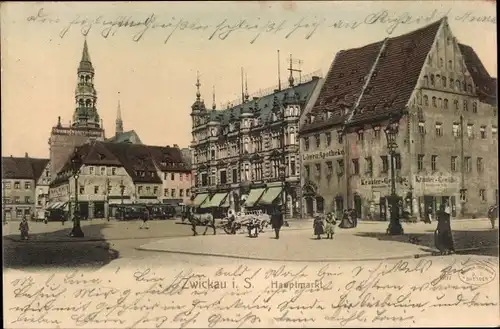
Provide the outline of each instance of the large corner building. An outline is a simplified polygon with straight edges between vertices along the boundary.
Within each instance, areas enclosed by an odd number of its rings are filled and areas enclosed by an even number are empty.
[[[204,208],[234,209],[238,211],[242,205],[246,209],[266,209],[282,203],[284,191],[286,198],[286,208],[289,216],[300,215],[301,190],[299,173],[300,167],[298,138],[299,120],[321,79],[313,75],[309,81],[295,85],[293,77],[289,80],[289,87],[258,98],[250,98],[247,92],[243,93],[241,104],[224,109],[216,110],[215,101],[212,109],[206,108],[199,91],[200,83],[197,83],[198,91],[191,111],[193,140],[191,146],[193,153],[192,163],[194,182],[194,191],[196,195],[193,201],[194,206]]]
[[[414,217],[422,217],[437,210],[445,200],[451,203],[454,216],[484,215],[490,205],[498,201],[498,179],[496,79],[491,77],[472,48],[457,41],[448,24],[447,19],[443,18],[437,22],[401,36],[390,38],[358,48],[341,51],[336,55],[319,96],[300,129],[302,165],[302,188],[304,195],[304,214],[334,210],[339,214],[346,208],[354,208],[362,218],[386,219],[388,204],[386,198],[390,193],[390,159],[384,130],[390,120],[399,122],[399,132],[397,138],[397,153],[394,158],[397,195],[404,198],[404,206]]]

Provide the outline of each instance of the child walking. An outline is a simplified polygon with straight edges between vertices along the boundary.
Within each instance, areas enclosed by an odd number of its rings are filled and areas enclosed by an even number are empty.
[[[333,236],[335,232],[336,220],[336,219],[333,213],[331,212],[329,213],[328,213],[326,217],[326,221],[325,232],[327,236],[327,239],[333,239]]]

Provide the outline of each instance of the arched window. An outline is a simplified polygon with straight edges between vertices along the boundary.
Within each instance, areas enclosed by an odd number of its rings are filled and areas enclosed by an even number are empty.
[[[417,101],[418,105],[422,105],[422,95],[419,93],[417,93]]]
[[[475,102],[473,102],[473,113],[477,113],[477,103]]]
[[[460,90],[461,86],[461,84],[459,80],[456,80],[456,89]]]
[[[434,86],[435,84],[434,76],[432,73],[430,76],[430,80],[431,86]]]
[[[424,78],[424,86],[428,86],[429,84],[429,80],[427,75],[425,75]]]
[[[88,98],[85,103],[86,105],[86,107],[90,107],[91,103],[91,102]]]
[[[438,98],[438,107],[441,108],[442,108],[443,104],[442,106],[442,98]]]
[[[442,86],[445,87],[447,86],[447,80],[445,76],[442,76]]]
[[[437,106],[436,101],[436,97],[432,97],[432,106],[435,107]]]
[[[80,83],[84,83],[85,82],[85,78],[84,75],[81,75],[80,78]]]
[[[440,58],[440,64],[439,62],[441,68],[442,66],[443,68],[444,63],[443,58]]]
[[[448,67],[451,71],[453,68],[453,64],[451,60],[449,60],[448,63]]]
[[[456,110],[460,109],[459,108],[459,101],[455,99],[454,101],[455,109]]]
[[[444,109],[448,109],[448,100],[446,99],[444,99],[443,105]]]
[[[79,104],[82,108],[84,105],[84,100],[82,99],[79,100]]]
[[[467,100],[464,100],[463,103],[463,107],[464,111],[468,111],[468,104]]]
[[[470,84],[468,84],[467,87],[468,92],[471,93],[472,93],[472,85]]]
[[[87,83],[90,79],[90,78],[87,74],[85,77],[85,82]]]
[[[454,80],[455,79],[451,78],[449,80],[449,87],[452,88],[453,88],[454,84]]]
[[[428,97],[429,96],[425,95],[423,97],[424,102],[424,106],[428,106],[429,104]]]

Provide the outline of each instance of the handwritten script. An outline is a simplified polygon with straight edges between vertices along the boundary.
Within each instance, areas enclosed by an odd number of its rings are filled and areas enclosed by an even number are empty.
[[[252,327],[287,326],[315,327],[360,326],[405,326],[426,325],[425,319],[438,326],[443,313],[447,326],[454,319],[465,325],[463,315],[475,320],[496,321],[498,316],[498,259],[458,261],[451,258],[438,261],[423,258],[405,261],[387,261],[357,265],[346,263],[297,265],[279,265],[256,267],[244,265],[225,267],[173,270],[148,268],[113,271],[85,272],[78,271],[23,275],[6,272],[4,279],[4,322],[7,328],[76,327],[99,328],[107,327],[122,328]]]
[[[381,25],[389,35],[395,32],[401,25],[423,25],[431,23],[444,16],[449,16],[453,20],[464,23],[488,23],[496,26],[496,16],[477,15],[471,12],[453,14],[451,9],[444,11],[433,10],[424,15],[417,15],[407,12],[399,13],[383,9],[379,11],[369,13],[362,17],[356,18],[353,13],[352,18],[320,17],[312,17],[304,16],[294,20],[285,19],[275,20],[266,20],[259,17],[251,18],[225,18],[220,21],[214,22],[187,19],[180,17],[165,17],[155,13],[139,16],[132,15],[115,17],[102,15],[98,15],[93,17],[80,15],[70,18],[62,18],[40,7],[36,12],[28,16],[26,20],[32,24],[54,24],[61,27],[58,37],[63,38],[73,31],[80,31],[84,36],[95,30],[104,38],[108,39],[120,33],[129,33],[133,42],[140,42],[155,31],[161,31],[162,38],[164,43],[169,42],[174,35],[189,32],[196,32],[209,40],[225,40],[243,33],[251,44],[255,43],[263,36],[272,34],[282,36],[286,39],[297,37],[309,40],[320,30],[355,30],[363,26]]]

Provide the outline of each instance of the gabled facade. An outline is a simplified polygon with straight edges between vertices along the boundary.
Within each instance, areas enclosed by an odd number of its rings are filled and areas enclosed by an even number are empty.
[[[313,76],[310,81],[296,85],[292,75],[289,87],[259,98],[250,99],[246,91],[242,96],[243,103],[223,110],[216,110],[215,103],[211,109],[206,108],[199,91],[200,83],[196,84],[198,89],[191,113],[192,121],[192,165],[194,184],[193,189],[195,193],[193,205],[202,208],[239,209],[241,204],[246,208],[263,208],[281,203],[280,196],[283,192],[282,183],[283,179],[281,171],[283,166],[286,183],[285,188],[288,216],[294,216],[299,213],[297,205],[300,198],[299,170],[300,166],[297,134],[299,129],[299,120],[321,78]]]
[[[25,215],[28,219],[37,217],[37,210],[42,209],[45,205],[43,198],[45,195],[45,185],[50,177],[46,171],[49,164],[49,159],[44,159],[30,158],[27,153],[24,157],[2,157],[2,217],[7,220],[21,220]]]
[[[498,197],[497,178],[497,131],[496,80],[490,76],[472,48],[458,43],[445,19],[412,32],[359,48],[342,51],[336,55],[317,100],[300,130],[302,159],[303,215],[335,210],[339,215],[345,208],[354,208],[362,218],[386,219],[391,176],[388,150],[384,130],[389,122],[399,121],[398,147],[395,162],[397,194],[404,198],[404,206],[414,217],[423,217],[439,208],[440,203],[451,202],[454,216],[468,216],[484,214],[491,203],[495,203]]]

